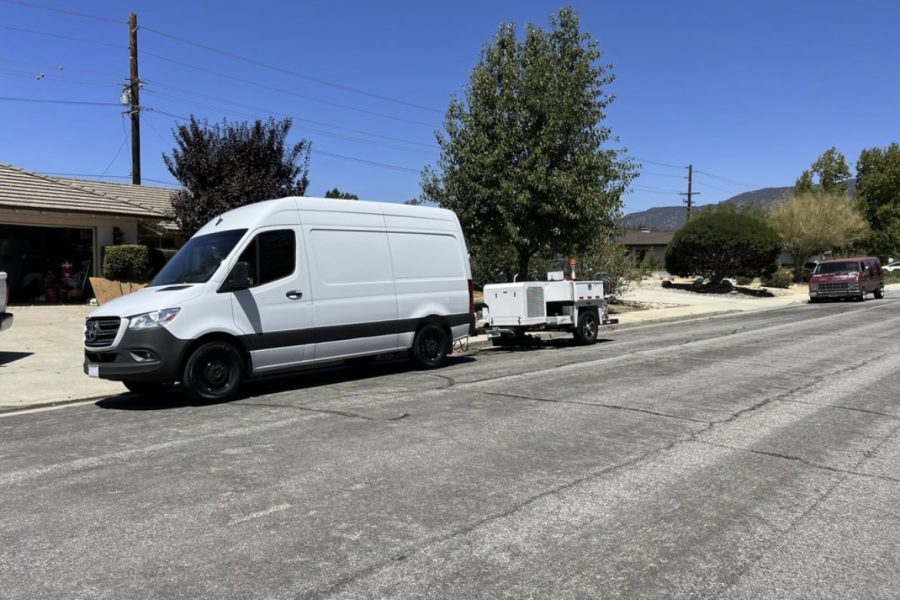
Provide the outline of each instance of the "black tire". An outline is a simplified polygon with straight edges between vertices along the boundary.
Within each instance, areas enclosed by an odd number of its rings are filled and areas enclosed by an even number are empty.
[[[221,341],[213,341],[202,344],[193,351],[186,362],[183,372],[182,383],[185,390],[196,399],[204,401],[214,401],[227,399],[236,392],[244,378],[245,365],[241,354],[235,346],[230,343]]]
[[[866,293],[864,288],[860,293],[860,294],[856,299],[860,302],[864,302],[866,298]]]
[[[154,396],[165,392],[172,387],[172,383],[151,383],[145,382],[123,381],[123,385],[132,393],[142,396]]]
[[[882,283],[874,292],[874,298],[877,299],[883,299],[884,297],[884,287]]]
[[[817,303],[821,302],[821,300],[820,298],[812,297],[809,299],[809,303]]]
[[[574,334],[575,341],[581,345],[590,345],[596,343],[599,330],[599,318],[597,313],[591,310],[580,311],[577,325]]]
[[[450,351],[450,342],[448,334],[440,324],[432,322],[422,326],[416,334],[410,352],[411,359],[417,367],[428,369],[438,367],[444,363]]]

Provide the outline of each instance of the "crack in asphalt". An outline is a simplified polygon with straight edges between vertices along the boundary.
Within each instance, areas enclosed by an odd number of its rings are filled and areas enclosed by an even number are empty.
[[[542,398],[524,395],[508,393],[483,391],[482,394],[489,396],[493,396],[537,402],[560,404],[577,405],[641,413],[659,417],[710,425],[709,421],[643,409],[621,405],[601,403],[595,403],[583,401]]]
[[[376,422],[395,422],[409,417],[410,413],[404,412],[395,417],[385,418],[372,417],[358,413],[333,409],[318,409],[300,405],[287,405],[271,403],[253,402],[245,402],[243,403],[235,404],[236,407],[257,407],[278,408],[291,409],[304,412],[327,414]]]
[[[883,475],[873,474],[834,467],[813,462],[802,457],[781,453],[716,443],[702,440],[695,440],[697,443],[718,448],[745,452],[753,454],[776,458],[794,462],[798,462],[815,469],[872,479],[893,483],[900,483],[900,478]],[[863,453],[867,458],[871,458],[871,450]]]

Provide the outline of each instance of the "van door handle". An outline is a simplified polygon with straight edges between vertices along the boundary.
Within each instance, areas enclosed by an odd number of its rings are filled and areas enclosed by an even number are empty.
[[[286,297],[292,300],[296,300],[301,299],[303,295],[301,291],[294,290],[286,292]]]

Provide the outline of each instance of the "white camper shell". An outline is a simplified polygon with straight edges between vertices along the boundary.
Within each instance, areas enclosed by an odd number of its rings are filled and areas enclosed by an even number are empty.
[[[451,351],[453,341],[474,332],[474,306],[469,260],[459,220],[452,211],[399,204],[291,197],[251,204],[222,214],[198,231],[146,288],[104,304],[89,315],[86,322],[84,372],[90,376],[121,381],[132,391],[149,394],[179,382],[192,394],[205,400],[230,397],[246,377],[320,363],[366,357],[406,350],[418,367],[439,367]]]

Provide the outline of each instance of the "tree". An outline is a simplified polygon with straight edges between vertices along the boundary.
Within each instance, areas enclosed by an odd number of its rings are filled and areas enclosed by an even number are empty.
[[[821,155],[812,165],[810,170],[805,170],[797,180],[795,184],[795,195],[803,195],[818,190],[828,194],[835,192],[843,194],[847,192],[847,183],[851,176],[849,167],[846,162],[844,155],[838,152],[836,148],[832,147]],[[818,181],[818,185],[814,183],[813,174]]]
[[[614,139],[610,128],[602,125],[606,108],[614,98],[603,90],[613,81],[612,66],[596,64],[601,55],[596,42],[579,30],[579,19],[571,9],[563,9],[550,20],[550,32],[528,25],[523,43],[516,39],[515,25],[503,24],[471,73],[464,100],[455,97],[450,102],[444,121],[446,135],[436,135],[441,151],[436,170],[426,167],[422,177],[423,199],[455,211],[465,229],[478,279],[486,277],[479,269],[510,259],[523,280],[528,275],[530,259],[538,254],[571,256],[593,245],[597,238],[612,238],[621,208],[621,196],[636,173],[633,163],[622,158],[622,151],[603,147]]]
[[[809,170],[804,170],[800,177],[796,181],[794,188],[794,193],[797,195],[812,193],[814,186],[812,175]]]
[[[785,198],[773,207],[769,215],[770,223],[781,239],[784,248],[793,259],[796,280],[800,280],[803,265],[811,256],[838,248],[847,247],[864,236],[867,230],[866,223],[854,202],[842,192],[813,191]]]
[[[670,273],[684,277],[698,275],[708,278],[711,285],[719,284],[724,277],[751,277],[771,275],[777,268],[776,260],[781,250],[781,242],[778,235],[769,225],[763,216],[725,204],[695,212],[688,224],[676,233],[666,252],[665,267]]]
[[[173,131],[177,145],[171,156],[163,154],[163,158],[168,169],[184,188],[174,193],[172,202],[179,228],[191,235],[215,216],[231,209],[258,201],[279,197],[304,194],[308,185],[308,165],[311,142],[304,140],[290,146],[286,140],[292,123],[291,119],[235,123],[223,122],[212,126],[205,120],[199,121],[192,115],[189,123],[180,125]]]
[[[359,200],[359,197],[357,195],[350,193],[342,192],[336,187],[331,190],[326,191],[324,197],[327,198],[342,199],[355,200]]]
[[[884,258],[897,256],[900,252],[900,145],[893,143],[885,149],[875,148],[863,150],[857,163],[857,194],[864,212],[865,217],[871,229],[871,234],[867,243],[870,252]]]

